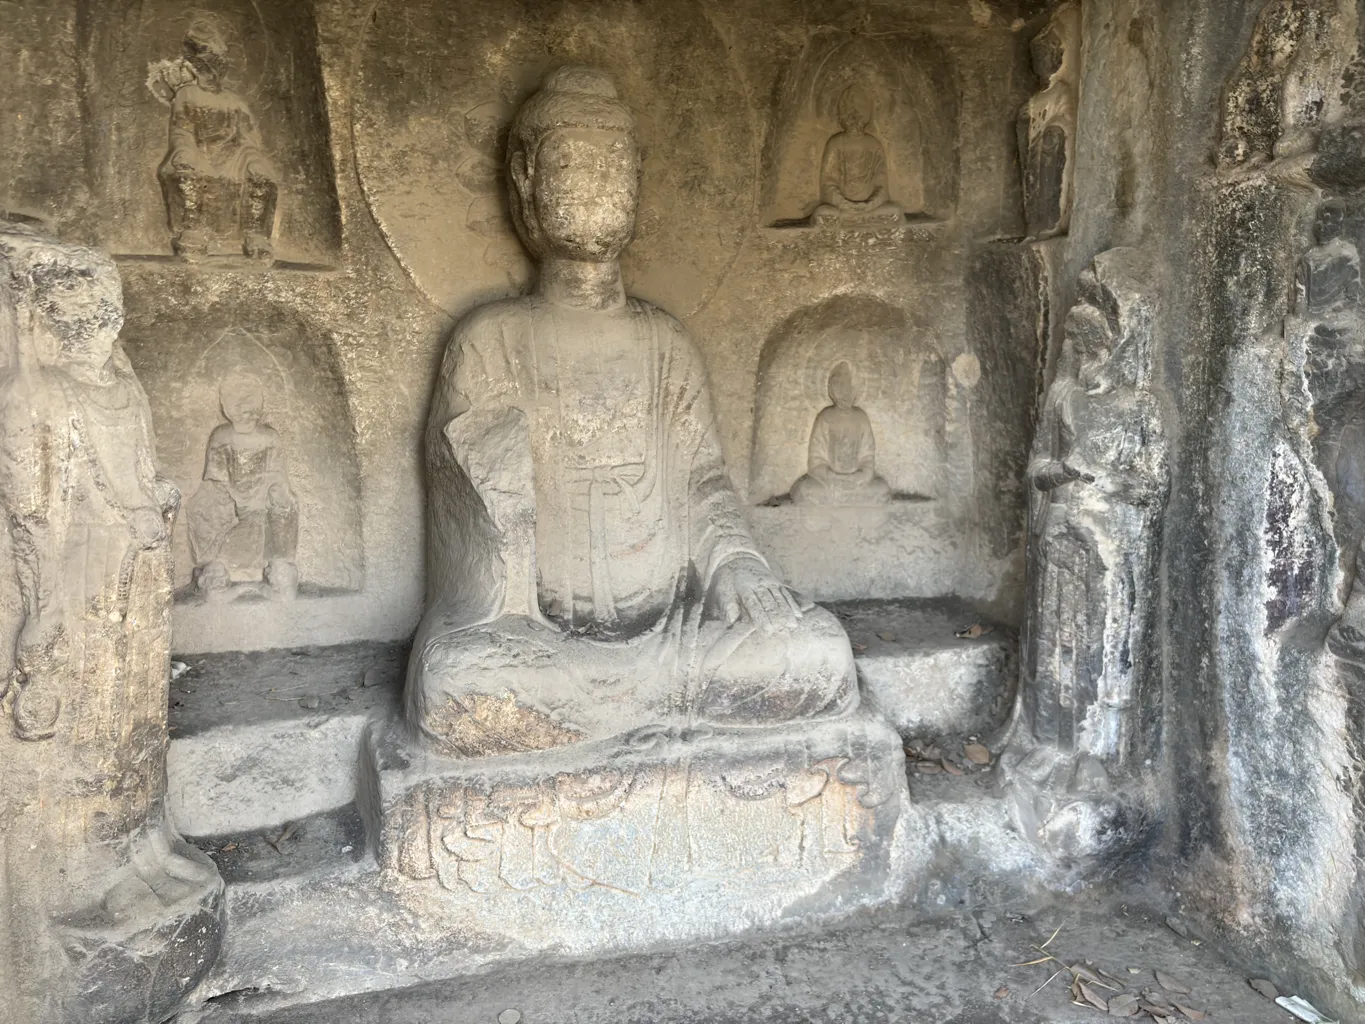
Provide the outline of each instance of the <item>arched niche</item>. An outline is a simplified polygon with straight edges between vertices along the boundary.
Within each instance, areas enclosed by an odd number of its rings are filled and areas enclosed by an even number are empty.
[[[867,131],[881,143],[885,157],[888,197],[905,211],[906,221],[950,219],[957,203],[958,177],[959,93],[955,64],[944,48],[928,35],[906,32],[870,35],[830,31],[814,35],[782,84],[776,121],[764,151],[761,204],[763,223],[778,227],[804,227],[820,202],[821,165],[829,140],[842,130],[839,119],[840,98],[850,86],[858,86],[870,98],[872,116]]]
[[[783,503],[795,482],[807,472],[811,432],[817,416],[830,404],[829,380],[839,363],[847,363],[852,371],[857,406],[867,413],[876,447],[876,473],[888,482],[894,501],[924,501],[944,497],[948,451],[948,382],[945,362],[930,331],[912,323],[904,311],[874,297],[847,295],[832,298],[795,312],[772,333],[761,351],[757,385],[750,499],[756,504]]]
[[[301,600],[360,590],[363,583],[360,471],[355,433],[342,373],[333,349],[297,313],[284,306],[261,304],[249,310],[239,302],[225,300],[181,318],[148,309],[133,295],[123,343],[151,402],[160,471],[179,487],[187,504],[203,482],[210,434],[227,423],[222,400],[223,385],[246,376],[259,383],[265,401],[261,422],[277,432],[290,490],[297,505],[298,534],[296,562]],[[173,543],[178,601],[196,600],[185,510],[176,519]],[[247,590],[238,601],[257,597]]]

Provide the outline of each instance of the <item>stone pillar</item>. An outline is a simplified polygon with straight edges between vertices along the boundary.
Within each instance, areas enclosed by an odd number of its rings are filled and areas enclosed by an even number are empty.
[[[0,951],[0,1022],[164,1021],[217,956],[223,924],[221,880],[212,862],[177,836],[164,812],[171,588],[169,534],[180,494],[156,473],[149,404],[117,339],[123,320],[121,285],[113,262],[101,252],[59,242],[23,226],[0,225],[0,496],[8,522],[0,603],[6,662],[0,681],[0,760],[5,776],[0,801],[0,940],[10,944]]]

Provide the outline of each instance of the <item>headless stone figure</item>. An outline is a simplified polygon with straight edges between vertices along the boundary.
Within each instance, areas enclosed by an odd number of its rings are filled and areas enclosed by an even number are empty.
[[[158,171],[167,207],[174,252],[187,258],[208,256],[221,241],[240,245],[245,256],[269,261],[278,192],[277,173],[264,153],[256,121],[244,98],[221,84],[227,64],[227,44],[213,24],[197,20],[184,39],[184,55],[196,78],[178,89],[172,102],[169,150]]]
[[[904,210],[889,198],[885,150],[880,140],[867,131],[873,115],[873,100],[861,86],[851,85],[842,93],[838,102],[838,118],[842,130],[827,141],[821,164],[820,204],[811,215],[812,224],[883,225],[904,223]]]
[[[638,201],[640,157],[633,118],[603,71],[568,66],[551,73],[513,121],[508,156],[514,218],[525,245],[541,266],[535,293],[477,308],[457,327],[440,373],[428,427],[428,607],[414,643],[406,691],[407,717],[446,753],[462,756],[498,755],[699,722],[759,725],[850,711],[858,700],[850,642],[834,616],[803,601],[776,579],[753,542],[722,462],[704,369],[685,328],[665,312],[623,293],[618,258],[632,236]]]
[[[854,505],[881,504],[890,501],[892,491],[886,481],[875,473],[875,441],[870,421],[865,411],[857,406],[851,368],[847,362],[840,362],[831,373],[829,380],[829,394],[833,404],[817,414],[810,440],[808,473],[797,481],[790,493],[795,504],[823,505]]]
[[[261,421],[265,407],[262,386],[252,378],[242,377],[226,381],[221,390],[221,409],[229,422],[215,428],[208,441],[203,481],[187,504],[189,536],[197,586],[211,596],[229,589],[235,575],[229,561],[239,562],[237,576],[246,571],[253,582],[265,577],[277,597],[292,598],[296,593],[297,506],[289,484],[286,458],[278,432]]]
[[[1071,216],[1077,118],[1080,11],[1074,4],[1065,4],[1056,10],[1044,31],[1032,40],[1030,51],[1034,71],[1045,86],[1021,109],[1017,126],[1027,233],[1031,239],[1044,239],[1067,233]]]

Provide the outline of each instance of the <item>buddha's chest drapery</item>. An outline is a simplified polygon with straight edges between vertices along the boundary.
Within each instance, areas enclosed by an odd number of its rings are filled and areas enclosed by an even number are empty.
[[[885,173],[885,156],[879,140],[867,135],[856,136],[840,135],[829,143],[832,149],[826,170],[826,179],[838,188],[847,199],[857,202],[867,201],[879,186]]]
[[[550,315],[537,322],[533,344],[535,393],[530,425],[537,508],[536,546],[540,603],[546,613],[573,626],[628,630],[648,626],[666,612],[676,597],[679,579],[687,565],[685,480],[670,480],[669,429],[664,402],[665,380],[657,330],[648,312],[633,312],[628,315],[597,318],[599,325]]]

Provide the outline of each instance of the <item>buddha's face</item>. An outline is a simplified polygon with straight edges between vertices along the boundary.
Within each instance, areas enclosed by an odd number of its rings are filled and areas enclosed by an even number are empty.
[[[1325,244],[1341,236],[1344,231],[1345,212],[1339,205],[1329,203],[1320,208],[1317,215],[1315,226],[1315,235],[1319,244]]]
[[[58,357],[64,362],[99,370],[109,361],[124,320],[121,284],[116,269],[104,260],[60,257],[38,261],[31,269],[34,314],[47,326],[57,344]]]
[[[237,433],[251,433],[258,426],[263,414],[263,395],[260,390],[246,382],[234,383],[224,387],[221,397],[222,411]]]
[[[1068,314],[1065,327],[1066,336],[1071,339],[1079,364],[1077,372],[1079,383],[1088,390],[1101,385],[1114,340],[1111,335],[1107,319],[1101,311],[1088,303],[1079,303]]]
[[[605,262],[616,259],[632,240],[640,185],[640,154],[635,140],[625,132],[598,129],[560,128],[547,133],[538,146],[530,174],[512,174],[524,204],[533,209],[549,254],[582,261]]]
[[[831,400],[840,408],[851,408],[855,404],[856,396],[851,368],[847,363],[839,363],[832,372],[829,379],[829,392]]]

